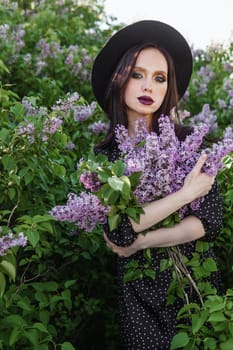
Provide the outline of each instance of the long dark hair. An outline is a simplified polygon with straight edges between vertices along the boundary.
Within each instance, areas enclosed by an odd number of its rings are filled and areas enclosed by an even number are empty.
[[[154,48],[160,51],[164,56],[167,62],[168,68],[168,86],[166,94],[162,104],[158,110],[154,114],[152,121],[151,130],[158,132],[158,119],[161,114],[170,115],[172,109],[176,114],[178,100],[179,100],[178,96],[175,72],[173,61],[169,53],[165,50],[152,43],[143,43],[145,44],[138,45],[131,48],[123,55],[116,68],[110,80],[105,93],[105,106],[106,114],[110,122],[109,130],[105,139],[97,146],[105,147],[109,146],[114,139],[114,130],[117,125],[120,124],[128,127],[128,122],[126,110],[126,106],[124,100],[124,95],[126,86],[131,76],[136,63],[137,58],[142,50],[148,48]]]

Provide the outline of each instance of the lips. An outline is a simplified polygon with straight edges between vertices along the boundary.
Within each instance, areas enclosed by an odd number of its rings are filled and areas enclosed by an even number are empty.
[[[154,101],[151,97],[147,96],[140,96],[138,99],[139,102],[144,105],[150,105],[154,103]]]

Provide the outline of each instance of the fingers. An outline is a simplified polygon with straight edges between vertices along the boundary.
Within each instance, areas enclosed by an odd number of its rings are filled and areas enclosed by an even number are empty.
[[[193,172],[198,173],[200,173],[201,169],[205,162],[208,156],[207,154],[202,154],[195,165],[193,169]]]
[[[107,247],[110,249],[111,249],[111,251],[115,253],[120,257],[128,257],[129,255],[127,248],[123,247],[120,247],[115,244],[109,240],[105,233],[103,235],[106,242]]]

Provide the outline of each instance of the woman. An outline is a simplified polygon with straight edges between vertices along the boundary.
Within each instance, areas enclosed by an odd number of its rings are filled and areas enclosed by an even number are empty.
[[[124,216],[118,228],[112,232],[105,226],[107,245],[119,255],[118,264],[119,296],[119,313],[122,349],[133,350],[153,349],[160,350],[169,349],[172,337],[177,333],[177,313],[185,302],[178,297],[172,305],[167,305],[167,293],[172,277],[172,273],[170,269],[160,272],[160,261],[167,257],[161,247],[179,246],[182,254],[190,258],[195,250],[195,244],[197,240],[213,241],[220,231],[221,225],[221,201],[215,179],[200,171],[208,156],[202,155],[191,172],[186,177],[182,189],[163,198],[146,204],[139,223],[134,222],[131,218]],[[97,100],[110,120],[110,128],[106,139],[96,147],[96,152],[105,153],[112,162],[121,156],[114,137],[114,129],[117,124],[122,124],[126,126],[132,143],[134,143],[136,120],[143,118],[146,122],[148,130],[158,132],[158,120],[161,114],[170,115],[176,111],[178,101],[183,96],[190,80],[192,69],[192,56],[188,45],[182,35],[173,28],[164,23],[156,21],[140,21],[124,28],[115,34],[107,43],[96,58],[92,73],[92,86]],[[144,260],[143,252],[144,248],[152,248],[152,266],[156,273],[155,280],[148,278],[138,279],[124,283],[124,275],[126,266],[130,261],[135,260],[143,264]],[[206,197],[200,208],[194,212],[189,212],[184,219],[171,228],[162,227],[158,229],[150,228],[192,201],[202,196]],[[178,139],[184,140],[191,129],[177,124],[175,128]],[[212,286],[219,289],[219,279],[216,272],[210,279]],[[196,293],[191,287],[188,291],[190,301],[197,301]],[[210,248],[204,256],[215,258],[213,252]],[[146,235],[140,232],[148,231]]]

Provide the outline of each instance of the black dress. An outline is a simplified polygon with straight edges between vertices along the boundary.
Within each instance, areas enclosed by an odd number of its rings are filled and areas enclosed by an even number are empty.
[[[127,258],[118,258],[119,307],[120,344],[122,350],[168,350],[170,347],[171,340],[177,332],[176,326],[177,324],[176,316],[178,311],[184,304],[184,300],[178,297],[172,305],[167,305],[167,291],[172,278],[172,273],[170,268],[160,273],[160,263],[161,259],[167,259],[166,251],[161,251],[161,249],[151,248],[152,258],[152,266],[156,272],[156,276],[155,280],[148,278],[134,280],[124,283],[123,277],[125,272],[125,267],[132,259],[137,261],[142,264],[145,262],[143,251],[139,251],[135,254]],[[209,242],[214,241],[220,231],[222,222],[222,215],[221,198],[216,183],[198,210],[190,214],[197,216],[202,222],[205,228],[206,233],[203,240]],[[120,246],[129,246],[137,237],[133,230],[129,220],[126,216],[122,216],[121,222],[116,230],[110,232],[107,226],[104,229],[109,239],[116,244]],[[98,151],[108,156],[109,160],[113,161],[119,158],[120,154],[116,143],[114,142],[112,146]],[[179,245],[180,252],[188,258],[192,258],[192,254],[195,250],[195,242]],[[220,280],[219,273],[213,273],[209,279],[213,287],[220,291]],[[196,292],[190,288],[189,292],[189,297],[192,302],[198,302]],[[217,260],[211,247],[203,256],[204,259],[210,257]]]

